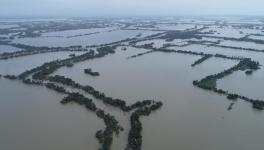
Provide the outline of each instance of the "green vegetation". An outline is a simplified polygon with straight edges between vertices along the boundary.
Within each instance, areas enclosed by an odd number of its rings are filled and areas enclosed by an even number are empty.
[[[195,80],[193,81],[193,85],[205,90],[207,90],[215,92],[219,94],[226,95],[228,99],[233,99],[231,100],[238,99],[238,98],[246,101],[252,103],[253,108],[261,110],[264,109],[264,101],[256,100],[245,97],[238,94],[232,94],[227,91],[221,89],[217,89],[217,80],[223,78],[228,75],[232,74],[234,72],[239,70],[243,71],[246,70],[250,70],[250,73],[254,73],[252,72],[260,68],[260,64],[258,62],[254,61],[249,58],[245,58],[233,56],[228,56],[220,54],[210,55],[212,54],[206,54],[202,52],[185,51],[181,50],[173,50],[161,48],[145,48],[151,51],[137,54],[130,57],[128,58],[133,58],[145,55],[146,54],[155,52],[176,53],[178,53],[192,55],[204,56],[205,57],[207,56],[226,59],[235,60],[239,61],[239,63],[233,67],[216,74],[208,76],[200,80],[201,81]],[[144,48],[144,47],[139,46],[135,46],[133,47],[140,48]]]
[[[44,63],[44,64],[38,67],[26,71],[22,73],[18,76],[20,79],[24,79],[30,75],[33,74],[32,76],[34,80],[35,79],[42,80],[46,78],[46,76],[52,73],[58,69],[64,66],[66,66],[70,67],[75,63],[79,62],[93,59],[98,58],[104,57],[106,55],[113,53],[115,53],[114,49],[116,48],[115,46],[111,47],[109,46],[105,46],[107,47],[101,47],[96,49],[98,53],[96,55],[94,51],[90,51],[84,54],[69,58],[62,60],[56,60],[48,63]]]
[[[228,93],[227,98],[231,100],[235,100],[238,99],[239,96],[236,94],[229,94]]]
[[[156,110],[162,107],[162,102],[154,102],[154,104],[150,106],[143,107],[137,110],[131,115],[130,120],[131,124],[131,128],[129,132],[128,139],[128,143],[126,149],[127,150],[141,150],[142,142],[142,134],[141,136],[142,129],[142,125],[139,119],[142,116],[148,116],[152,113],[151,112]]]
[[[150,51],[145,52],[141,53],[128,57],[129,58],[134,58],[145,55],[146,54],[152,53],[155,52],[173,53],[177,53],[189,55],[204,56],[204,57],[207,56],[207,57],[209,56],[219,58],[221,58],[233,60],[241,60],[245,59],[245,58],[233,56],[228,56],[220,54],[215,54],[215,55],[203,53],[203,52],[188,51],[184,50],[174,50],[162,48],[148,48],[140,46],[134,46],[132,47],[138,48],[142,48],[150,50]]]
[[[239,38],[225,37],[211,36],[202,36],[204,37],[208,37],[221,39],[226,40],[234,41],[238,41],[242,42],[240,41],[247,42],[252,42],[258,44],[264,44],[264,41],[262,40],[255,39],[243,38]]]
[[[92,76],[99,76],[100,75],[99,72],[93,72],[91,68],[86,68],[88,69],[84,69],[84,73],[87,74],[91,75]]]
[[[203,89],[212,91],[217,93],[226,95],[227,97],[227,99],[234,100],[238,99],[238,98],[246,101],[252,103],[253,108],[256,109],[263,110],[264,106],[264,101],[256,100],[245,97],[238,94],[232,94],[227,91],[225,91],[221,89],[217,89],[216,86],[216,82],[217,80],[225,77],[226,76],[231,74],[236,71],[241,70],[247,70],[245,69],[255,70],[259,69],[260,64],[258,62],[254,61],[249,58],[244,58],[246,59],[242,59],[238,64],[231,68],[217,74],[208,76],[198,81],[197,80],[193,81],[193,85]]]
[[[233,107],[235,103],[233,102],[232,102],[227,109],[228,111],[232,110]]]
[[[45,86],[50,89],[52,89],[60,93],[66,93],[66,92],[65,88],[57,85],[53,83],[46,83]]]
[[[253,70],[247,70],[245,73],[245,74],[250,75],[253,73]]]
[[[202,38],[198,35],[199,31],[200,30],[185,30],[183,31],[171,31],[167,32],[163,35],[158,38],[163,39],[164,39],[169,42],[170,41],[172,41],[176,39],[189,39],[193,38],[197,39],[201,39]]]
[[[204,54],[206,55],[196,61],[192,64],[190,65],[193,67],[199,64],[200,64],[206,60],[213,56],[213,55],[208,54]]]
[[[154,42],[150,42],[152,43],[149,43],[145,44],[139,46],[146,49],[150,49],[154,47]]]
[[[121,50],[126,51],[128,49],[126,47],[122,47]]]
[[[139,57],[147,54],[155,52],[156,51],[151,50],[150,51],[142,52],[144,53],[139,53],[135,55],[133,55],[127,58],[128,59]]]
[[[77,56],[73,53],[74,54],[70,54],[69,57],[73,57]]]
[[[82,36],[86,36],[95,34],[99,34],[101,32],[94,32],[92,33],[82,34],[70,36],[65,37],[68,38],[72,38]]]
[[[66,98],[65,96],[61,102],[62,104],[66,104],[72,102],[85,106],[87,109],[95,113],[96,113],[97,117],[103,119],[106,126],[107,127],[103,130],[100,130],[96,132],[96,137],[101,145],[102,146],[98,149],[101,150],[109,150],[112,144],[114,132],[117,136],[121,130],[122,131],[123,131],[123,127],[119,125],[118,121],[115,118],[115,117],[105,113],[104,110],[97,108],[92,99],[87,98],[82,95],[78,93],[70,93]]]
[[[55,52],[85,52],[89,50],[84,48],[83,48],[79,46],[61,47],[51,47],[53,48],[47,47],[38,47],[21,44],[7,43],[4,44],[9,45],[23,50],[12,52],[7,52],[0,54],[0,60],[4,60],[9,59],[26,56],[40,54]]]
[[[181,46],[185,46],[193,44],[197,44],[242,50],[258,52],[264,52],[264,50],[258,50],[250,48],[235,47],[219,45],[221,40],[245,41],[264,44],[264,41],[258,40],[248,39],[248,36],[238,39],[232,38],[208,36],[204,35],[215,33],[213,30],[206,33],[200,32],[209,27],[204,27],[200,29],[194,28],[188,29],[181,31],[155,30],[164,32],[141,38],[142,34],[138,34],[135,38],[129,38],[119,41],[106,44],[86,46],[84,49],[81,45],[65,47],[37,47],[21,44],[15,44],[8,41],[0,41],[7,45],[13,46],[21,49],[21,51],[0,54],[0,59],[8,59],[25,56],[37,54],[63,51],[72,52],[67,59],[52,61],[32,69],[24,72],[17,76],[11,75],[3,75],[4,78],[12,80],[20,80],[26,84],[42,86],[66,96],[61,100],[61,104],[76,103],[85,107],[88,111],[93,113],[99,118],[103,120],[106,127],[96,132],[95,136],[100,144],[99,150],[110,150],[113,140],[113,136],[118,134],[123,131],[123,127],[119,123],[113,115],[107,113],[96,105],[91,98],[88,98],[77,92],[70,92],[66,90],[67,87],[90,95],[95,99],[124,112],[131,112],[130,120],[131,128],[129,132],[126,150],[141,150],[142,142],[142,131],[143,129],[140,117],[149,115],[163,106],[163,103],[153,100],[146,100],[138,101],[132,104],[127,104],[128,100],[111,97],[89,85],[83,85],[72,80],[66,77],[57,75],[51,76],[55,71],[63,67],[73,67],[76,63],[94,59],[101,58],[107,55],[115,53],[116,47],[120,47],[123,51],[127,50],[127,46],[131,46],[137,48],[147,49],[148,51],[134,55],[127,58],[134,58],[155,52],[174,53],[189,55],[202,56],[191,65],[193,67],[203,62],[212,57],[234,60],[239,61],[238,64],[228,69],[216,74],[208,76],[199,80],[192,81],[194,86],[226,96],[226,99],[233,100],[227,110],[231,110],[236,100],[240,99],[251,103],[253,108],[259,110],[264,110],[264,101],[252,99],[235,93],[231,93],[222,89],[217,89],[217,80],[221,79],[239,70],[244,71],[247,75],[252,74],[255,70],[259,69],[260,63],[247,58],[217,54],[214,55],[201,52],[180,50],[166,49],[172,46],[182,47],[174,44],[164,44],[162,48],[155,48],[153,42],[139,46],[135,46],[138,42],[156,39],[165,39],[165,41],[172,41],[176,39],[190,39],[187,44]],[[37,27],[28,27],[24,34],[20,33],[10,38],[19,37],[33,37],[40,36],[42,32],[34,32],[37,29],[43,29],[40,25]],[[54,21],[47,31],[43,32],[54,31],[61,31],[69,29],[75,29],[77,26],[65,24],[58,28]],[[98,27],[104,27],[109,26],[106,24],[99,25],[95,24],[79,24],[77,28]],[[91,68],[86,68],[84,73],[94,76],[99,76],[100,72],[93,72]],[[220,39],[215,42],[202,40],[202,37],[208,37]],[[100,33],[95,31],[95,33],[83,34],[72,36],[66,38],[71,38],[79,36],[83,36]],[[120,28],[125,29],[136,24],[131,23],[127,23]],[[155,27],[155,23],[148,25],[138,25],[138,27]],[[87,53],[79,55],[74,54],[78,51],[83,51]],[[97,50],[87,50],[94,47]],[[192,41],[191,39],[198,39],[199,41]],[[6,31],[0,30],[0,33]]]
[[[59,93],[66,94],[68,95],[60,103],[65,104],[72,102],[79,103],[77,104],[83,105],[89,110],[96,113],[99,118],[103,119],[106,126],[105,130],[100,130],[96,132],[96,137],[101,145],[100,150],[109,150],[111,146],[113,138],[114,133],[117,135],[121,131],[123,131],[123,129],[118,123],[114,117],[109,114],[104,113],[104,111],[96,107],[96,106],[91,99],[85,97],[79,93],[72,93],[68,92],[64,87],[57,85],[58,84],[71,87],[77,89],[84,91],[91,95],[95,98],[107,104],[120,109],[125,112],[135,110],[137,116],[144,115],[149,115],[151,111],[154,111],[162,106],[162,102],[156,102],[153,100],[147,100],[139,101],[131,105],[127,105],[125,100],[117,99],[110,97],[105,96],[105,94],[96,90],[92,87],[88,85],[84,86],[77,83],[72,80],[72,79],[57,75],[53,76],[48,76],[58,69],[64,66],[68,66],[69,62],[73,65],[78,62],[79,62],[91,59],[100,58],[108,54],[114,53],[115,46],[111,47],[107,46],[105,47],[101,47],[96,49],[97,53],[96,55],[94,51],[90,51],[82,55],[76,56],[62,60],[58,60],[46,63],[40,66],[27,71],[26,71],[15,78],[23,81],[23,83],[28,84],[44,86]],[[131,128],[131,135],[129,139],[131,144],[131,141],[138,140],[132,133],[137,132],[135,128]],[[127,148],[134,147],[130,144],[128,144]],[[33,79],[28,79],[31,75]],[[130,122],[134,125],[134,121]],[[141,147],[140,143],[137,147]],[[88,70],[90,72],[92,71]]]
[[[13,75],[4,75],[3,77],[7,79],[14,80],[18,79],[17,78],[17,76]]]
[[[99,100],[102,100],[104,103],[120,109],[123,111],[127,112],[147,105],[151,105],[152,104],[152,100],[147,100],[139,101],[129,106],[127,106],[126,101],[128,100],[117,99],[110,97],[107,96],[103,93],[99,91],[98,91],[91,86],[87,85],[84,86],[76,82],[69,78],[67,78],[63,76],[56,75],[54,76],[50,76],[47,78],[46,79],[52,82],[54,82],[62,84],[68,86],[70,86],[77,89],[82,90],[93,96],[95,98]]]
[[[198,85],[196,86],[206,89],[214,89],[216,86],[216,80],[223,78],[226,76],[231,74],[236,71],[240,70],[244,70],[248,69],[255,70],[259,69],[259,63],[255,61],[253,61],[249,58],[244,58],[246,59],[241,60],[238,64],[231,68],[217,74],[211,75],[204,78],[199,81],[200,82],[195,81],[194,84],[194,85]]]

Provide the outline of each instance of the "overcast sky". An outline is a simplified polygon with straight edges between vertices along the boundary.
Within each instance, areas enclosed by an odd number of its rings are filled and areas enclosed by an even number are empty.
[[[113,15],[117,16],[128,15],[264,15],[264,0],[0,0],[0,16],[77,16],[109,16]]]

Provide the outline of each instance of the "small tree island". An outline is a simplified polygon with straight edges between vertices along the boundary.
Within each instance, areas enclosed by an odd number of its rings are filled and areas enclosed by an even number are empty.
[[[92,76],[99,76],[100,75],[99,72],[93,72],[91,68],[86,68],[88,69],[84,69],[84,73],[87,74],[91,75]]]

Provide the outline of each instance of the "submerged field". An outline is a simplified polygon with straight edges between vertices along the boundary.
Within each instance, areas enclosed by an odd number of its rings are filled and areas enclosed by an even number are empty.
[[[261,88],[264,82],[264,73],[263,69],[264,57],[264,20],[257,18],[251,19],[243,18],[157,18],[137,18],[89,19],[33,20],[27,21],[4,19],[0,20],[0,114],[1,124],[0,149],[9,150],[20,149],[31,150],[35,149],[64,150],[94,150],[98,149],[109,150],[152,150],[169,149],[194,150],[198,149],[211,150],[230,149],[234,150],[261,149],[262,145],[264,114],[264,95]]]

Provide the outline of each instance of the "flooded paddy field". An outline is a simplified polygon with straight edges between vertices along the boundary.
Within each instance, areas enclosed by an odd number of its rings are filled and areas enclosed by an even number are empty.
[[[69,34],[64,32],[61,37],[57,37],[60,33],[52,34],[53,35],[58,35],[56,37],[52,36],[45,36],[49,34],[47,34],[43,37],[31,38],[23,38],[14,40],[14,43],[27,44],[25,45],[39,46],[60,47],[75,45],[87,46],[88,45],[96,45],[115,42],[118,41],[129,38],[135,38],[137,35],[142,34],[142,36],[146,36],[159,32],[150,31],[146,31],[128,30],[124,30],[110,31],[112,30],[99,32],[98,31],[94,32],[86,33],[89,35],[80,35],[80,30],[73,31],[75,32]],[[64,36],[68,34],[68,36]]]
[[[250,20],[242,18],[225,18],[221,20],[212,17],[204,18],[153,18],[122,18],[102,19],[77,18],[72,19],[4,20],[0,19],[0,114],[1,124],[0,149],[9,150],[21,149],[26,150],[43,149],[58,150],[85,149],[94,150],[98,149],[111,150],[150,150],[171,149],[192,150],[201,149],[208,150],[233,149],[231,150],[261,149],[262,145],[264,114],[264,96],[262,88],[264,81],[264,40],[255,37],[262,37],[264,26],[261,19]]]

